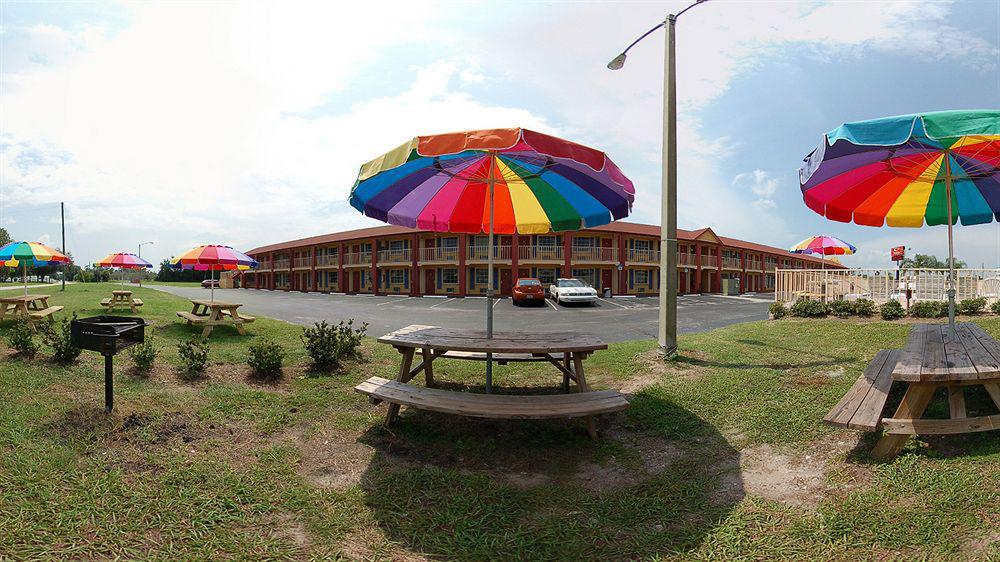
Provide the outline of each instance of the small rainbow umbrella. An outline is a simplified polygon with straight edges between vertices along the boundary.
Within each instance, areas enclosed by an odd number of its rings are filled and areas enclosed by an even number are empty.
[[[26,268],[29,262],[36,266],[42,267],[69,263],[71,258],[56,250],[37,242],[29,242],[19,241],[10,243],[0,248],[0,264],[15,267],[20,263],[22,267],[22,278],[24,285],[24,295],[28,295]]]
[[[125,282],[125,269],[137,269],[152,268],[152,264],[145,260],[131,253],[115,253],[107,256],[99,261],[93,264],[98,267],[119,268],[122,270],[122,285],[124,288]]]
[[[801,192],[808,207],[832,220],[870,226],[917,227],[947,224],[948,230],[949,262],[949,322],[954,328],[954,256],[952,228],[959,220],[964,226],[1000,221],[1000,110],[964,110],[913,114],[844,124],[826,134],[817,149],[808,155],[799,171]]]
[[[493,234],[534,234],[575,230],[602,225],[628,216],[635,198],[634,185],[603,152],[559,138],[520,128],[469,131],[416,137],[363,165],[350,195],[350,204],[366,215],[391,224],[442,232],[488,233],[488,270],[486,335],[491,338],[493,333]],[[487,353],[487,390],[491,388],[492,356]]]
[[[821,235],[808,237],[788,250],[792,253],[805,254],[818,254],[822,256],[837,255],[851,255],[858,251],[856,247],[836,237]],[[821,262],[824,270],[826,261]]]
[[[177,269],[203,271],[243,271],[256,268],[259,264],[256,260],[228,246],[222,245],[203,245],[192,249],[171,260],[170,264],[172,268]],[[211,299],[214,301],[214,281],[211,285]],[[215,273],[211,273],[211,278],[213,282]]]

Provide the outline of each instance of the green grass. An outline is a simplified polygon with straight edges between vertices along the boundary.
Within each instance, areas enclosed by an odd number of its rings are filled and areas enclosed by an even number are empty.
[[[99,357],[87,351],[74,366],[54,365],[45,350],[34,360],[18,357],[0,343],[0,386],[5,392],[0,424],[0,551],[7,558],[301,559],[334,557],[386,559],[416,554],[445,559],[748,559],[962,559],[1000,557],[1000,436],[994,433],[913,441],[891,464],[869,459],[872,436],[851,447],[856,433],[828,428],[818,421],[847,390],[877,350],[904,344],[907,324],[833,319],[750,323],[681,338],[678,360],[658,363],[650,341],[616,344],[586,361],[588,377],[594,387],[637,388],[627,413],[601,420],[602,440],[590,443],[579,421],[488,422],[407,410],[391,431],[381,427],[384,406],[372,407],[352,386],[371,375],[394,376],[397,354],[367,339],[362,359],[331,375],[309,372],[296,327],[260,317],[242,338],[223,326],[210,337],[212,363],[207,380],[186,384],[176,377],[176,343],[195,334],[173,315],[191,306],[186,300],[153,290],[136,288],[163,354],[158,369],[148,378],[132,375],[127,355],[116,357],[116,412],[108,418],[101,413],[102,387]],[[805,465],[822,456],[820,497],[803,505],[785,505],[764,494],[746,494],[738,463],[772,450]],[[251,338],[267,335],[288,350],[285,379],[269,386],[248,380],[242,361]],[[550,367],[523,365],[496,368],[496,384],[511,392],[552,392],[559,379]],[[58,316],[100,314],[97,303],[114,285],[78,285],[44,290],[67,309]],[[482,388],[481,364],[456,361],[436,363],[436,377],[444,387]],[[1000,337],[1000,318],[976,318],[992,334]]]

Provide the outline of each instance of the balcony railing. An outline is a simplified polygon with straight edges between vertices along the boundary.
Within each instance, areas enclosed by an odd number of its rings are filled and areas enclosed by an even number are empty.
[[[458,262],[458,247],[432,247],[430,248],[420,248],[419,258],[421,261],[446,262]]]
[[[489,253],[487,246],[476,245],[467,247],[466,261],[487,261]],[[510,260],[511,253],[510,246],[493,246],[493,260]]]
[[[380,250],[378,254],[378,264],[407,263],[411,263],[411,252],[409,248],[403,248],[405,249],[391,250]]]
[[[659,250],[627,249],[626,254],[626,261],[632,263],[659,263]]]
[[[269,261],[259,261],[258,264],[257,271],[269,271],[273,269],[273,262]]]
[[[573,247],[571,255],[573,262],[583,263],[594,262],[617,262],[617,249],[613,247]]]
[[[312,265],[312,258],[308,256],[304,257],[300,257],[294,258],[293,263],[293,268],[310,268]]]
[[[696,264],[696,257],[694,254],[686,253],[679,253],[677,259],[678,265],[695,266]]]
[[[273,262],[275,270],[285,270],[289,269],[290,263],[289,259],[278,259]]]
[[[317,257],[316,262],[317,267],[338,266],[338,255],[322,255]]]
[[[775,263],[766,263],[764,271],[770,272],[774,272],[776,270],[777,264]]]
[[[352,252],[344,254],[344,265],[371,265],[371,252]]]
[[[734,269],[742,269],[742,263],[740,258],[726,257],[722,257],[722,264],[723,268]]]
[[[526,246],[519,246],[518,253],[518,257],[519,261],[563,261],[564,255],[562,246],[536,246],[528,245]]]

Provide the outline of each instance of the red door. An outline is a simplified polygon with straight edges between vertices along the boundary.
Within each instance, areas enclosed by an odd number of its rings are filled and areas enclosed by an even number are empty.
[[[613,240],[610,238],[601,238],[601,250],[599,258],[603,261],[613,261],[612,256]],[[610,288],[611,286],[610,279],[605,285],[604,280],[604,274],[602,271],[602,288]],[[609,271],[607,275],[611,275]]]
[[[512,294],[511,271],[508,269],[500,270],[500,294],[503,296],[508,296]]]
[[[612,278],[613,274],[611,269],[601,269],[601,283],[600,290],[602,291],[606,289],[612,289]]]
[[[352,276],[351,291],[356,292],[360,291],[360,271],[353,271]]]
[[[425,283],[424,294],[431,295],[435,295],[436,281],[436,269],[432,268],[425,269],[425,277],[424,281]]]

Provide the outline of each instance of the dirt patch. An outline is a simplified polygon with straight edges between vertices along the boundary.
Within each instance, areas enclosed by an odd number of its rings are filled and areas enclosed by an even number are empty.
[[[225,383],[243,385],[256,389],[286,393],[289,392],[289,383],[295,378],[303,375],[305,368],[300,366],[285,367],[280,377],[273,380],[261,380],[254,377],[249,366],[239,364],[219,363],[210,364],[202,375],[190,380],[183,379],[180,370],[177,366],[163,363],[156,363],[149,373],[140,373],[132,366],[125,367],[123,371],[126,375],[138,379],[143,379],[174,388],[201,388],[213,383]]]
[[[658,351],[654,349],[639,355],[636,360],[641,367],[635,376],[631,377],[621,385],[620,392],[627,394],[633,394],[666,379],[672,379],[692,380],[700,378],[706,374],[706,369],[697,365],[691,364],[688,360],[699,361],[705,359],[700,353],[686,353],[684,357],[678,360],[666,361],[662,358]]]
[[[1000,556],[1000,530],[994,529],[986,531],[983,535],[972,538],[963,544],[961,550],[968,555],[969,559],[980,559],[993,560],[995,556]]]
[[[374,452],[373,448],[360,442],[351,434],[324,429],[318,430],[303,426],[297,426],[275,437],[275,442],[292,444],[299,452],[300,458],[298,468],[301,475],[315,485],[326,488],[346,489],[361,483],[363,475],[370,465]]]
[[[341,543],[340,554],[347,560],[391,560],[395,562],[424,562],[432,559],[406,551],[389,542],[377,525],[364,525],[362,528],[349,533]]]

